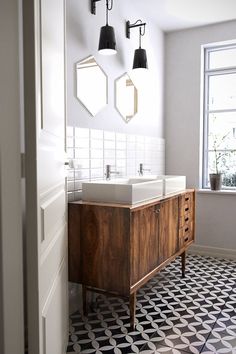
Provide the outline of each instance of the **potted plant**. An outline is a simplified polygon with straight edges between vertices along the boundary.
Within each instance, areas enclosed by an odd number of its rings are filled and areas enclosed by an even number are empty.
[[[217,152],[216,148],[214,148],[215,162],[215,173],[211,173],[209,174],[210,180],[210,184],[211,190],[221,190],[222,186],[222,174],[223,173],[219,172],[219,164],[221,156],[221,154]]]
[[[230,133],[230,130],[228,133],[222,136],[217,135],[213,135],[213,141],[214,161],[214,166],[215,172],[209,174],[210,180],[210,184],[211,190],[218,191],[216,190],[221,190],[222,186],[222,174],[219,169],[221,161],[226,154],[227,156],[227,152],[223,152],[219,151],[218,150],[221,144],[227,137]]]

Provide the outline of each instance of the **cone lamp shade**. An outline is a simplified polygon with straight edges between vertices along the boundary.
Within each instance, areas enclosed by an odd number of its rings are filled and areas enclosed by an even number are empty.
[[[135,50],[133,64],[133,69],[148,69],[148,65],[147,60],[146,50],[141,48],[139,48]]]
[[[99,45],[98,49],[100,54],[107,55],[113,55],[117,53],[116,49],[116,45],[115,32],[113,27],[108,24],[102,27],[101,26],[100,34]]]

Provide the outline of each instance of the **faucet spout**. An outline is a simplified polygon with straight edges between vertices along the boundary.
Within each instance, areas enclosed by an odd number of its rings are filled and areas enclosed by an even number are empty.
[[[149,169],[144,169],[143,167],[143,163],[141,163],[139,164],[139,168],[138,172],[140,176],[143,176],[143,172],[146,171],[152,171]]]
[[[106,165],[106,173],[105,171],[106,180],[110,180],[111,179],[111,175],[114,174],[118,175],[120,173],[117,171],[112,171],[111,169],[111,165]]]

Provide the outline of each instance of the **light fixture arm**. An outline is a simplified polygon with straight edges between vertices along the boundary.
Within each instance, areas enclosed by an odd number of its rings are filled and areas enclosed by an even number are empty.
[[[144,36],[145,33],[146,23],[143,23],[140,19],[135,22],[136,23],[131,24],[130,21],[126,21],[126,36],[129,40],[130,38],[130,30],[133,28],[139,27],[139,39],[140,49],[141,47],[141,36]],[[142,30],[143,28],[143,32]]]
[[[113,6],[113,0],[106,0],[106,22],[108,25],[108,12],[112,10]],[[90,0],[91,6],[91,13],[94,15],[96,15],[96,3],[102,0]],[[111,3],[109,7],[109,2],[111,2]]]

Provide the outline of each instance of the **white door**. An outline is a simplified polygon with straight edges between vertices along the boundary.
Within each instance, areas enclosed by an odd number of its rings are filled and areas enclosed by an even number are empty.
[[[65,48],[64,40],[65,34],[65,11],[64,0],[23,0],[24,28],[24,50],[26,133],[25,139],[26,143],[26,216],[27,248],[27,283],[28,297],[27,301],[28,321],[28,340],[29,354],[65,354],[68,332],[67,253],[67,220],[66,185],[64,168],[65,148]]]

